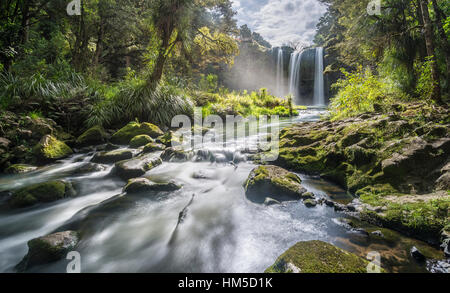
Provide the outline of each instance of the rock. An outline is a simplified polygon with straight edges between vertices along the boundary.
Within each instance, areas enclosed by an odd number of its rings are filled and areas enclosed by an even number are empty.
[[[378,237],[384,238],[384,234],[380,231],[378,229],[377,231],[373,231],[371,234]]]
[[[166,149],[166,146],[162,144],[154,143],[149,143],[144,147],[143,151],[144,153],[148,153],[158,151],[162,151]]]
[[[135,137],[130,141],[130,148],[138,148],[142,146],[144,146],[150,143],[154,143],[154,141],[150,136],[146,135],[139,135]]]
[[[319,241],[308,241],[297,243],[278,258],[274,264],[265,271],[265,273],[291,273],[295,272],[300,273],[367,273],[368,261],[356,255],[341,249],[325,242]]]
[[[1,137],[0,138],[0,150],[1,148],[4,149],[8,149],[11,143],[11,141],[5,138]]]
[[[39,160],[45,162],[57,160],[65,158],[73,154],[72,149],[63,142],[58,140],[54,137],[50,135],[45,135],[40,141],[33,149],[34,154],[37,156]]]
[[[97,125],[91,128],[86,131],[81,135],[80,135],[76,141],[76,145],[81,147],[95,145],[99,145],[105,143],[108,137],[108,135],[102,126]]]
[[[159,127],[150,123],[143,123],[131,122],[114,134],[111,138],[111,142],[115,144],[124,145],[129,144],[131,140],[135,137],[139,135],[147,135],[154,138],[161,136],[164,134]]]
[[[73,231],[66,231],[52,234],[31,240],[28,243],[28,253],[20,263],[16,267],[19,272],[23,272],[34,266],[48,264],[57,261],[66,257],[67,253],[73,250],[79,242],[79,236],[77,232]]]
[[[102,152],[95,154],[91,161],[95,163],[110,164],[125,160],[131,159],[133,156],[133,150],[123,149],[121,150],[117,150],[106,152]]]
[[[211,180],[215,178],[215,176],[214,172],[208,172],[204,170],[200,170],[193,173],[192,178],[197,179]]]
[[[162,164],[162,161],[157,154],[148,154],[137,157],[133,159],[121,161],[116,163],[115,166],[114,171],[121,179],[126,180],[139,177],[143,175],[148,171],[152,169],[161,164]]]
[[[446,259],[448,260],[433,260],[427,261],[427,270],[432,273],[450,274],[450,259]]]
[[[436,180],[436,190],[450,190],[450,172],[448,171],[446,172]]]
[[[325,204],[329,207],[334,207],[335,203],[333,201],[326,199],[325,200]]]
[[[296,175],[280,167],[268,165],[270,166],[260,166],[256,168],[250,173],[249,177],[245,183],[244,186],[247,198],[258,203],[263,203],[266,197],[270,197],[280,201],[296,199],[301,199],[302,195],[306,193],[306,189],[301,186],[301,179]]]
[[[179,148],[175,148],[169,147],[161,154],[161,158],[163,161],[170,162],[182,162],[189,161],[193,156],[192,152],[187,152]]]
[[[168,131],[163,135],[157,138],[156,141],[157,142],[162,144],[166,146],[167,147],[174,147],[180,145],[180,141],[175,137],[173,132],[172,131]]]
[[[7,168],[5,171],[6,174],[22,174],[31,172],[36,170],[37,168],[37,167],[29,165],[23,164],[14,164]]]
[[[57,125],[56,124],[53,120],[49,119],[41,118],[37,118],[33,119],[30,117],[26,117],[25,120],[26,127],[30,130],[31,130],[33,137],[38,138],[39,138],[46,135],[53,135],[57,134],[55,129]]]
[[[281,204],[280,202],[272,198],[267,197],[264,202],[264,205],[268,206],[273,205]]]
[[[66,197],[71,197],[76,195],[76,192],[70,182],[58,180],[59,181],[51,181],[43,183],[36,184],[28,187],[23,188],[15,192],[11,198],[8,202],[12,208],[20,208],[32,206],[38,203],[47,203],[56,201],[62,199]]]
[[[426,261],[426,257],[414,246],[413,246],[410,251],[411,256],[415,259],[420,262],[422,262]]]
[[[105,145],[104,151],[111,151],[116,150],[120,148],[120,146],[109,143]]]
[[[306,207],[310,208],[315,207],[317,206],[317,202],[315,200],[311,199],[307,199],[302,202],[304,203]]]
[[[315,199],[315,195],[314,194],[310,192],[305,192],[307,193],[302,194],[302,199]]]
[[[74,174],[77,175],[89,174],[92,173],[104,171],[106,170],[106,167],[100,164],[92,163],[87,163],[74,170]]]
[[[352,204],[348,204],[346,207],[347,210],[351,212],[355,212],[356,211],[356,207]]]
[[[178,190],[182,188],[182,186],[172,181],[165,183],[157,183],[153,182],[146,178],[136,178],[134,179],[130,179],[127,184],[124,188],[123,192],[131,194],[133,193],[152,192],[150,191],[157,192],[169,192]]]

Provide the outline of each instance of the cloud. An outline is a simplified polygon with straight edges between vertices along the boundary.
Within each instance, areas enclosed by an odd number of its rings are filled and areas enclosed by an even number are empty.
[[[291,42],[302,42],[307,44],[311,44],[315,34],[315,26],[318,22],[320,17],[325,13],[326,7],[316,0],[233,0],[233,6],[237,13],[237,17],[239,25],[246,24],[254,31],[258,32],[274,46],[279,46]]]

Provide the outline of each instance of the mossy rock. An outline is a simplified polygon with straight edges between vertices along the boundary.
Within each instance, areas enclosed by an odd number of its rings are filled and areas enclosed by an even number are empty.
[[[40,161],[52,161],[62,159],[67,157],[73,154],[72,149],[63,142],[50,135],[45,135],[41,140],[34,148],[33,151]]]
[[[108,164],[110,164],[125,160],[131,159],[133,156],[133,151],[131,150],[124,149],[120,150],[116,150],[107,152],[102,152],[95,154],[91,161],[95,163]]]
[[[29,165],[23,164],[14,164],[7,168],[5,171],[6,174],[22,174],[31,172],[36,170],[37,168],[37,167]]]
[[[62,199],[66,197],[75,196],[76,193],[71,183],[59,180],[57,181],[53,181],[42,183],[37,184],[21,189],[14,193],[8,203],[13,208],[20,208],[32,206],[38,203],[47,203],[56,201]]]
[[[137,136],[142,135],[147,135],[151,137],[151,138],[155,138],[163,135],[164,134],[161,129],[157,126],[153,124],[149,123],[142,123],[132,122],[127,125],[115,133],[111,138],[111,142],[115,144],[125,145],[129,144],[132,139]]]
[[[121,179],[126,180],[133,178],[139,177],[143,175],[148,171],[163,163],[160,157],[154,154],[148,154],[137,157],[133,159],[121,161],[116,163],[115,166],[114,171]]]
[[[23,272],[34,266],[51,263],[57,261],[66,257],[67,253],[73,250],[79,241],[79,236],[77,232],[73,231],[66,231],[64,232],[60,232],[49,235],[31,240],[28,243],[28,253],[20,263],[15,267],[19,272]]]
[[[312,199],[307,199],[303,201],[304,205],[309,208],[316,207],[318,203],[317,202],[316,200]]]
[[[178,190],[182,188],[182,186],[172,181],[161,183],[157,183],[150,180],[146,178],[137,178],[133,179],[130,179],[127,184],[124,188],[123,192],[130,194],[148,192],[170,192]]]
[[[166,149],[165,149],[163,153],[161,155],[161,159],[166,162],[183,162],[188,161],[193,157],[193,153],[190,151],[186,151],[180,148],[174,148],[170,147]]]
[[[130,148],[138,148],[142,146],[144,146],[150,143],[153,143],[154,141],[150,136],[146,135],[139,135],[135,137],[130,141]]]
[[[301,197],[306,191],[301,184],[301,180],[297,175],[277,166],[267,165],[269,166],[260,166],[256,168],[250,173],[249,177],[245,183],[244,186],[247,198],[258,203],[264,203],[265,198],[269,197],[279,201],[282,201],[296,199],[301,199]]]
[[[274,264],[265,271],[267,273],[367,273],[368,261],[356,255],[334,246],[328,243],[320,241],[307,241],[297,243],[278,258]]]
[[[76,141],[76,145],[81,147],[102,144],[106,142],[108,136],[106,132],[102,126],[97,125],[91,128],[86,131],[81,135],[80,135]]]
[[[158,151],[162,151],[166,149],[166,146],[162,144],[154,143],[147,143],[149,144],[145,145],[143,152],[146,153],[148,153]]]
[[[157,142],[162,144],[166,146],[167,147],[172,147],[180,145],[181,143],[172,131],[168,131],[163,135],[157,138],[156,141]]]

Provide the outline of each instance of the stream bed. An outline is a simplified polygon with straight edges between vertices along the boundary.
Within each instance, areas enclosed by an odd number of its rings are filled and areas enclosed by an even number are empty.
[[[14,267],[27,253],[27,241],[66,228],[76,228],[82,233],[82,239],[76,249],[81,254],[81,272],[125,272],[256,273],[264,272],[282,253],[299,241],[320,240],[328,242],[364,257],[374,250],[381,254],[381,266],[390,272],[427,272],[426,263],[419,263],[410,256],[409,250],[415,245],[427,258],[442,258],[442,252],[420,241],[409,238],[391,230],[374,227],[364,223],[358,223],[369,233],[362,233],[351,228],[344,219],[346,215],[324,205],[308,208],[298,201],[285,202],[279,205],[266,206],[254,203],[246,199],[243,186],[250,172],[256,165],[251,162],[237,164],[202,162],[166,162],[145,174],[156,181],[174,180],[184,186],[181,190],[149,196],[135,195],[121,195],[125,182],[111,175],[112,164],[106,170],[81,176],[75,175],[73,171],[90,160],[94,154],[79,154],[28,174],[0,177],[0,191],[12,191],[31,184],[56,179],[72,181],[78,192],[78,197],[25,209],[10,211],[5,207],[4,199],[0,198],[0,272],[14,272]],[[299,174],[303,181],[302,185],[319,198],[326,198],[349,203],[353,198],[339,187],[322,179]],[[29,272],[65,272],[68,261],[64,259],[56,263],[32,268]],[[311,121],[319,119],[320,110],[304,111],[297,119],[280,121],[280,126],[284,127],[294,122]],[[174,233],[181,212],[192,199],[195,195],[183,222]],[[384,237],[375,236],[372,231],[381,231]]]

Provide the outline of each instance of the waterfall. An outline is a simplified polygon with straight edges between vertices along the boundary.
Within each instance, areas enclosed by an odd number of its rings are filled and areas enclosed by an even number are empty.
[[[281,47],[279,48],[278,49],[277,63],[276,82],[276,95],[281,96],[284,94],[284,60],[283,51]]]
[[[300,75],[300,71],[302,52],[295,52],[291,54],[291,55],[289,71],[289,94],[291,94],[297,101],[300,97],[299,98]]]
[[[317,105],[325,105],[324,88],[324,76],[323,71],[324,73],[323,56],[323,49],[322,47],[318,47],[317,49],[316,47],[315,62],[315,72],[314,93],[314,104]]]

